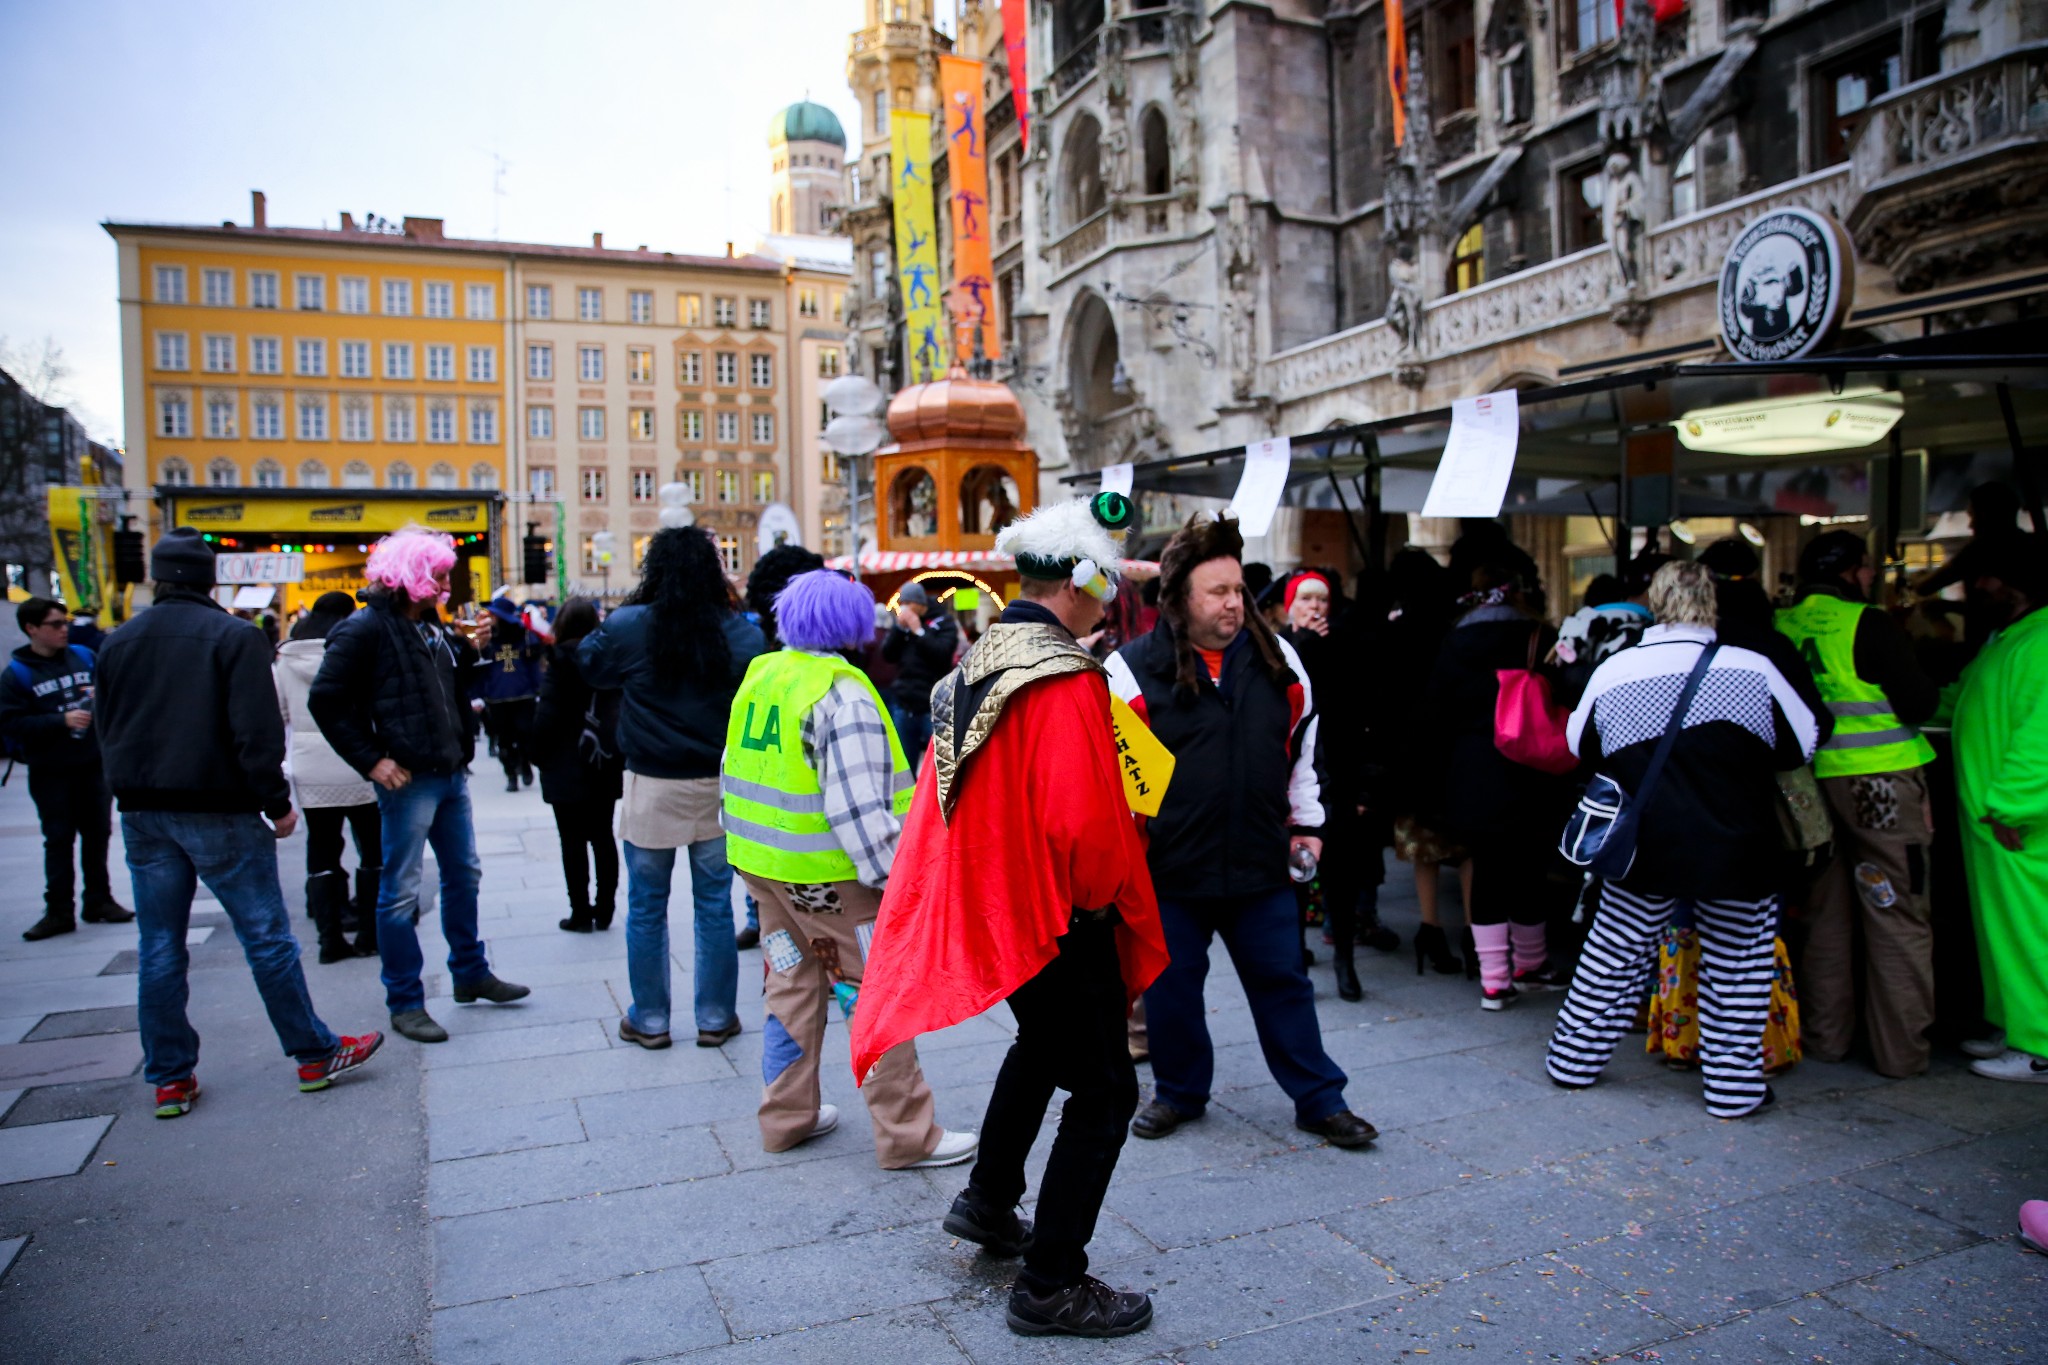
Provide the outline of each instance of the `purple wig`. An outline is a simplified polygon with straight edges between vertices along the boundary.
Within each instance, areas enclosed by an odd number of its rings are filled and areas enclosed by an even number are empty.
[[[851,581],[835,571],[820,569],[795,576],[775,599],[775,617],[779,636],[785,645],[802,650],[829,651],[865,645],[874,637],[874,595],[865,585]]]
[[[453,568],[457,558],[452,536],[413,525],[380,538],[370,552],[364,571],[369,582],[401,593],[413,601],[424,601],[442,595],[434,575]]]

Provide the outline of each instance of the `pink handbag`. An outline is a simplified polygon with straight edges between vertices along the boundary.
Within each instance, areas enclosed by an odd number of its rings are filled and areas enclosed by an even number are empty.
[[[1494,717],[1495,746],[1509,760],[1556,776],[1574,771],[1579,762],[1568,746],[1566,735],[1568,714],[1553,701],[1549,679],[1535,671],[1540,632],[1532,631],[1526,668],[1497,670],[1499,688]]]

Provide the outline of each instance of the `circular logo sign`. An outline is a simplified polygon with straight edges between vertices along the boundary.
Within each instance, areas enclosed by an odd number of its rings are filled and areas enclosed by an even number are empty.
[[[1749,224],[1729,247],[1720,276],[1718,312],[1723,343],[1736,358],[1747,361],[1780,361],[1804,356],[1818,347],[1839,325],[1853,290],[1853,255],[1840,228],[1832,220],[1803,208],[1773,209]]]

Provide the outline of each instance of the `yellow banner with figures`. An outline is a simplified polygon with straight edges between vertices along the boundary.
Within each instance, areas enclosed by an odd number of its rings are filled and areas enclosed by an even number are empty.
[[[938,58],[944,138],[948,157],[948,206],[953,262],[948,304],[953,323],[951,334],[966,360],[972,356],[972,338],[979,332],[982,355],[991,360],[1000,356],[999,328],[995,311],[983,99],[983,63],[943,54]]]
[[[98,612],[106,606],[101,597],[106,566],[105,537],[92,514],[90,499],[98,490],[77,487],[49,486],[46,507],[61,592],[73,612]]]
[[[491,496],[481,494],[429,496],[406,498],[367,498],[344,491],[328,497],[249,498],[214,496],[178,496],[173,499],[172,523],[206,531],[282,533],[345,541],[361,533],[383,534],[412,524],[450,532],[488,531]]]
[[[1128,804],[1133,812],[1150,817],[1157,816],[1176,764],[1175,757],[1156,737],[1128,704],[1113,694],[1110,698],[1111,717],[1117,752]]]
[[[900,109],[891,111],[892,187],[897,265],[906,321],[907,379],[914,383],[943,377],[948,367],[948,349],[940,298],[941,290],[930,161],[930,115]]]

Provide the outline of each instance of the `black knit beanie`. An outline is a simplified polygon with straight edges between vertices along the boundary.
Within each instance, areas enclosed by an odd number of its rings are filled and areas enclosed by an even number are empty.
[[[176,527],[164,534],[152,551],[149,576],[155,583],[209,589],[215,585],[215,552],[199,531],[189,527]]]

